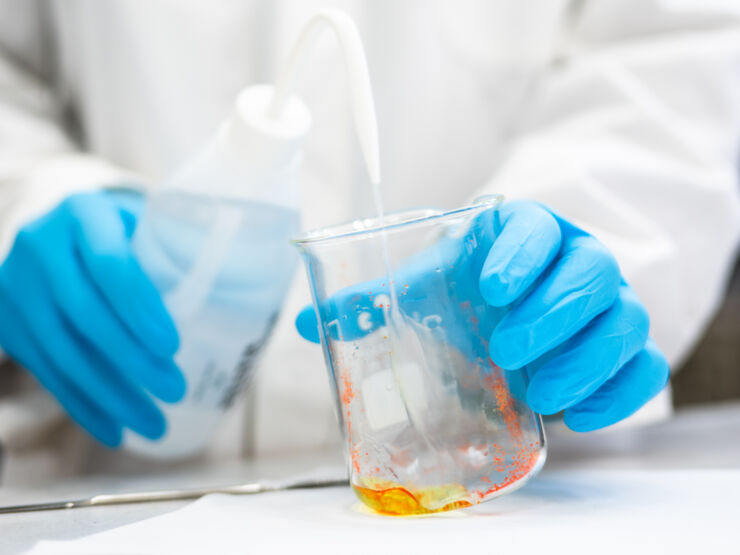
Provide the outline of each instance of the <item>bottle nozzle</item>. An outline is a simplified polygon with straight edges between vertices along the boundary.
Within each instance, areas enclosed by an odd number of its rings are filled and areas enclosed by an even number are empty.
[[[341,47],[350,91],[353,117],[358,138],[370,179],[374,183],[380,183],[380,169],[377,126],[374,103],[365,53],[357,28],[351,18],[344,12],[333,9],[326,9],[317,13],[307,22],[293,46],[283,70],[278,78],[269,110],[269,117],[279,118],[284,108],[290,93],[305,63],[306,57],[315,45],[325,29],[332,29]]]

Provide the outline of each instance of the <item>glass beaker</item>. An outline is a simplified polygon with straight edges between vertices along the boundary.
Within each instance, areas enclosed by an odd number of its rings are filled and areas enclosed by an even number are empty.
[[[351,486],[365,504],[385,514],[420,514],[470,506],[520,487],[541,468],[545,458],[545,440],[541,420],[523,401],[525,372],[504,372],[488,357],[488,341],[494,328],[507,309],[488,306],[479,292],[479,277],[485,258],[499,231],[498,209],[502,196],[486,196],[470,206],[451,211],[414,210],[388,214],[383,221],[368,219],[308,232],[293,240],[304,260],[319,321],[319,335],[336,396],[338,414],[346,442]]]

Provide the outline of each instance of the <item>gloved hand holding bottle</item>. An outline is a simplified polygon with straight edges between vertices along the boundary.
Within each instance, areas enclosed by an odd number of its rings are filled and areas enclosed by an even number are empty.
[[[634,413],[665,386],[668,376],[668,362],[648,335],[649,321],[645,308],[622,277],[616,260],[599,241],[535,202],[521,201],[505,203],[497,216],[501,222],[481,221],[480,225],[501,227],[484,260],[475,260],[465,244],[468,237],[441,240],[428,251],[392,273],[398,295],[403,296],[404,310],[421,319],[433,314],[443,324],[446,318],[472,321],[470,333],[491,340],[472,343],[469,337],[448,337],[466,356],[491,358],[499,367],[514,373],[526,372],[530,381],[525,394],[528,404],[540,414],[554,414],[564,410],[564,422],[575,431],[588,431],[608,426]],[[359,337],[383,324],[384,310],[374,299],[388,292],[387,283],[369,282],[337,294],[323,309],[325,322],[364,310],[365,316],[354,326],[343,325],[344,340],[354,331]],[[441,280],[424,278],[438,271],[444,272],[449,288],[471,280],[455,280],[459,272],[480,271],[479,291],[454,291],[460,303],[442,307],[433,289]],[[299,314],[296,323],[299,332],[308,340],[319,342],[315,310],[309,306]],[[472,304],[464,301],[480,295],[492,309],[471,318],[464,310]],[[479,242],[492,234],[484,230],[474,239]]]
[[[178,334],[160,296],[133,256],[130,242],[141,201],[137,194],[111,191],[72,195],[45,215],[24,227],[17,235],[11,251],[0,268],[0,346],[12,357],[33,373],[80,425],[104,444],[114,447],[121,442],[123,429],[128,428],[148,438],[156,439],[165,433],[165,420],[152,397],[168,402],[180,401],[185,392],[185,380],[172,359],[178,348]]]
[[[22,229],[0,271],[0,347],[30,370],[79,424],[107,446],[121,446],[140,455],[159,458],[185,457],[205,448],[221,418],[251,379],[258,358],[271,333],[298,260],[288,240],[299,227],[297,188],[303,141],[310,127],[310,113],[294,95],[286,98],[281,112],[273,116],[268,109],[274,95],[272,86],[258,85],[242,90],[229,114],[196,155],[162,183],[146,200],[111,192],[71,196],[46,215]]]

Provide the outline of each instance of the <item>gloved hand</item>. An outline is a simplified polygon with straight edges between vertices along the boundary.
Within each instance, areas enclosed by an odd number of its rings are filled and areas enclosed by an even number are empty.
[[[477,341],[454,336],[447,339],[471,358],[488,355],[513,378],[524,372],[530,378],[525,395],[530,408],[542,414],[554,414],[564,410],[564,422],[575,431],[589,431],[608,426],[631,415],[666,386],[669,365],[653,341],[648,338],[649,320],[644,306],[622,278],[616,261],[606,248],[593,237],[533,201],[506,202],[500,209],[501,230],[482,261],[463,254],[462,242],[445,240],[432,252],[413,258],[393,275],[396,283],[409,284],[410,299],[404,298],[400,305],[411,306],[419,319],[431,313],[443,321],[474,321],[476,329],[469,332],[482,338]],[[377,283],[362,284],[334,296],[323,310],[323,317],[343,322],[342,333],[345,340],[367,333],[383,323],[382,311],[371,300],[381,289]],[[304,338],[319,342],[315,310],[309,306],[299,314],[295,325]],[[459,288],[461,283],[477,283],[479,291],[453,290],[450,295],[434,294],[440,282]],[[476,305],[476,295],[492,308],[471,318],[460,307]],[[357,312],[358,308],[368,312],[362,328],[347,327],[355,318],[341,318],[342,314]],[[439,267],[450,273],[445,280],[429,279]],[[479,272],[479,280],[459,279],[459,272]],[[449,296],[462,301],[473,299],[473,303],[457,302],[443,305],[439,299]],[[512,384],[525,381],[511,379]]]
[[[120,443],[124,427],[149,438],[156,439],[165,432],[165,419],[149,394],[167,402],[177,402],[185,393],[185,380],[172,359],[178,348],[178,335],[158,293],[133,257],[130,244],[141,199],[133,194],[98,192],[70,196],[49,213],[24,227],[18,234],[10,253],[0,268],[0,346],[12,357],[28,369],[56,397],[73,419],[104,444],[114,447]]]

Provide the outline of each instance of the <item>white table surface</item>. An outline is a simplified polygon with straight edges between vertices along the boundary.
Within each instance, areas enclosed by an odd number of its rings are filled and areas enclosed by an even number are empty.
[[[679,411],[671,421],[646,427],[583,435],[550,433],[548,461],[541,475],[523,490],[512,495],[525,497],[547,485],[553,478],[561,479],[564,473],[576,470],[591,473],[602,472],[605,477],[624,476],[624,471],[641,470],[676,470],[731,469],[740,481],[740,403]],[[319,466],[335,467],[341,473],[342,463],[334,457],[323,455],[306,455],[300,459],[274,460],[224,465],[218,467],[181,469],[171,473],[137,477],[99,476],[86,479],[15,489],[8,485],[0,489],[0,504],[17,504],[82,497],[98,493],[220,485],[270,478],[281,478]],[[0,554],[22,553],[40,539],[51,540],[73,539],[170,512],[185,506],[185,501],[35,513],[0,515]]]

